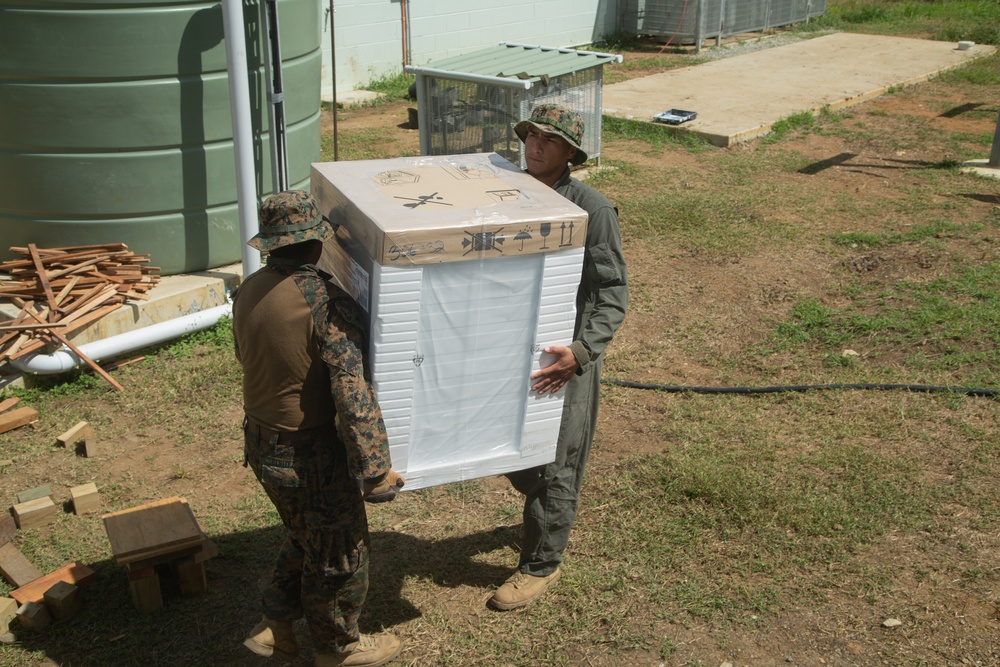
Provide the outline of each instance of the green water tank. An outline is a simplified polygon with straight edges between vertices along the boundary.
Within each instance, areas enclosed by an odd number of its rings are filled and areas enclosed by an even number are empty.
[[[0,260],[14,256],[7,249],[32,243],[44,247],[124,242],[136,254],[147,254],[164,275],[200,271],[241,260],[232,124],[221,3],[156,0],[0,0]],[[278,0],[289,187],[308,189],[310,163],[320,159],[320,14],[315,0]],[[258,2],[243,0],[257,191],[262,198],[272,191],[264,36]]]

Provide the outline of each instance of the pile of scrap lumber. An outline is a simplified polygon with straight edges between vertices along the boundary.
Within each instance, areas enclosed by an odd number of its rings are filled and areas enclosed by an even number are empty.
[[[150,257],[130,252],[124,243],[43,249],[30,244],[26,247],[11,247],[10,251],[23,257],[0,263],[0,272],[8,274],[9,279],[0,279],[0,299],[10,300],[22,310],[13,320],[0,324],[0,365],[50,346],[65,345],[118,389],[122,388],[95,363],[87,358],[68,340],[67,335],[88,325],[120,307],[128,300],[148,300],[147,292],[159,281],[158,267],[147,266]]]

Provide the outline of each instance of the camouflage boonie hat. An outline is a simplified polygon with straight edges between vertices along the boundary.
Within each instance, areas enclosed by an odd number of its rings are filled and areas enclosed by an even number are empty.
[[[577,151],[570,163],[576,166],[587,161],[589,155],[581,148],[581,143],[584,132],[584,121],[580,114],[565,107],[553,104],[543,104],[534,108],[529,119],[518,123],[513,130],[522,141],[526,140],[529,127],[533,126],[542,132],[559,136],[565,139]]]
[[[309,193],[299,190],[291,190],[272,195],[262,205],[259,212],[259,232],[247,244],[263,252],[313,239],[325,241],[333,237],[334,231],[327,219],[321,214],[317,202]]]

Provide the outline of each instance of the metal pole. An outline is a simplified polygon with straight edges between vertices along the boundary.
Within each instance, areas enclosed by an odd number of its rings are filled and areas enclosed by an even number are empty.
[[[331,71],[332,113],[334,154],[334,161],[338,161],[339,157],[338,144],[338,119],[336,81],[336,61],[335,38],[334,0],[329,0],[330,31]]]
[[[1000,168],[1000,114],[999,112],[991,150],[990,157],[986,166],[993,168]]]
[[[227,61],[230,105],[233,129],[233,144],[236,167],[236,183],[242,252],[243,275],[246,277],[260,268],[260,252],[247,245],[247,241],[258,232],[257,197],[253,159],[253,141],[251,124],[250,97],[247,63],[243,8],[240,0],[223,0],[222,4]]]
[[[274,192],[284,191],[288,184],[287,152],[284,109],[284,96],[282,80],[282,68],[277,7],[277,0],[264,0],[262,6],[265,16],[265,23],[267,34],[267,49],[266,68],[269,87],[269,114],[271,122],[271,137]]]

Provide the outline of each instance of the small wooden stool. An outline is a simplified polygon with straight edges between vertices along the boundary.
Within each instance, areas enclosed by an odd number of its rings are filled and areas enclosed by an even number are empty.
[[[133,602],[140,612],[147,613],[160,609],[164,605],[159,576],[168,575],[177,577],[182,597],[194,597],[204,594],[207,589],[204,567],[205,561],[218,555],[218,548],[201,530],[185,499],[174,497],[106,515],[103,519],[115,560],[126,567]]]

